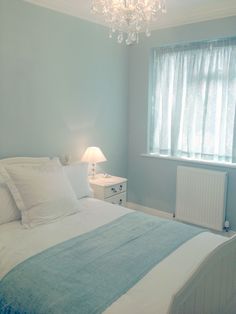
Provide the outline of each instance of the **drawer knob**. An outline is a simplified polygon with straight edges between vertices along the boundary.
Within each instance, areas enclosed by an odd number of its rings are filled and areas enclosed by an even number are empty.
[[[111,188],[112,192],[117,193],[117,192],[116,188],[112,187],[114,188]]]
[[[119,204],[120,205],[122,205],[122,199],[120,199]]]
[[[123,187],[123,185],[120,185],[119,190],[122,191]]]

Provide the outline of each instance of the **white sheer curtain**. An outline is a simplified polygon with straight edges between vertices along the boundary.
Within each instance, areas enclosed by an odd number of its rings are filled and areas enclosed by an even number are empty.
[[[153,50],[153,61],[151,87],[151,101],[149,123],[149,152],[164,155],[221,161],[234,162],[236,157],[236,139],[234,139],[235,127],[236,89],[236,38],[209,42],[195,43],[183,46],[158,48]]]

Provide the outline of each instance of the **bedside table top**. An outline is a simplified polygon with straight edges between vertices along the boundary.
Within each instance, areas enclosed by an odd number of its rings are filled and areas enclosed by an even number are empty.
[[[104,174],[97,174],[94,179],[90,178],[89,179],[90,184],[93,184],[106,187],[107,186],[109,186],[122,183],[127,182],[127,179],[125,178],[115,176],[105,177],[104,178]]]

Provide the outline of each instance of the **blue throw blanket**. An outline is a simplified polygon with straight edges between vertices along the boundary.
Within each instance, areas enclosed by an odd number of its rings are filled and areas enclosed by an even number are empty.
[[[100,313],[131,288],[162,260],[182,244],[203,231],[198,228],[172,221],[165,220],[140,213],[132,213],[121,217],[110,223],[85,234],[62,243],[30,258],[17,266],[0,281],[0,313],[8,314],[39,313],[45,314],[56,313],[71,314],[76,313],[87,314]]]

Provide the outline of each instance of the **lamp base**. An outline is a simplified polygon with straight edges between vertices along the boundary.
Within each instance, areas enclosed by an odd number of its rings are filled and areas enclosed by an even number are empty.
[[[96,163],[92,163],[92,170],[91,168],[92,172],[91,179],[95,179],[96,175]]]

